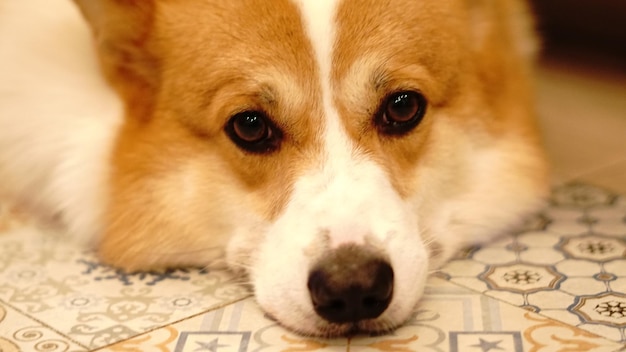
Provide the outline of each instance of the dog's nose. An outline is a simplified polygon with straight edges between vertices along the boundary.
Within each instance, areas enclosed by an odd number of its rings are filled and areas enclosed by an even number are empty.
[[[308,287],[313,305],[316,312],[319,316],[332,323],[346,323],[375,318],[381,315],[387,308],[392,298],[393,290],[393,270],[386,260],[366,249],[358,246],[346,245],[338,248],[322,259],[309,274]]]

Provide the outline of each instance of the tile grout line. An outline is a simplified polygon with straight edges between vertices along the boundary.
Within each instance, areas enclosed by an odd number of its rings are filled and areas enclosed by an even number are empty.
[[[130,340],[135,338],[149,334],[157,330],[165,328],[165,327],[174,325],[182,322],[220,309],[253,297],[252,293],[244,296],[237,299],[219,304],[207,309],[180,319],[161,326],[150,329],[138,334],[133,336],[104,346],[99,347],[90,351],[94,352],[102,350],[107,348]]]
[[[90,351],[89,347],[86,346],[70,337],[44,322],[24,312],[20,309],[10,304],[2,299],[0,299],[0,303],[26,317],[40,324],[44,327],[48,329],[65,338],[71,342],[83,348],[87,351]]]

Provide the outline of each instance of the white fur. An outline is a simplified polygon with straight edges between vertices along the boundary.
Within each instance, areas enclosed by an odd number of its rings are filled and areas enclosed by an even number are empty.
[[[536,186],[524,172],[532,169],[536,162],[538,151],[515,136],[508,136],[483,144],[474,140],[474,135],[465,135],[459,131],[457,126],[448,125],[433,130],[435,140],[450,140],[454,135],[455,143],[452,147],[444,143],[436,143],[433,155],[446,156],[447,162],[440,160],[437,168],[420,168],[420,181],[414,196],[411,200],[416,206],[419,219],[425,233],[426,241],[435,241],[443,245],[441,256],[430,259],[431,268],[438,268],[456,252],[465,246],[481,243],[512,229],[521,224],[529,214],[542,206],[544,201]]]
[[[331,326],[315,314],[307,288],[308,275],[315,262],[324,252],[345,244],[367,244],[375,247],[390,258],[395,275],[394,296],[389,308],[379,319],[379,329],[404,321],[421,295],[428,267],[426,250],[420,236],[413,206],[403,201],[393,188],[386,174],[380,166],[359,153],[356,147],[346,134],[332,100],[333,93],[330,83],[335,1],[300,1],[299,3],[317,58],[323,96],[324,116],[320,117],[325,122],[324,139],[324,159],[322,165],[309,171],[296,182],[292,196],[284,212],[275,223],[269,226],[265,239],[258,251],[258,258],[251,271],[257,299],[262,306],[284,324],[305,333],[340,332],[349,329],[351,325]],[[290,255],[276,255],[276,253],[290,253]]]
[[[107,156],[122,115],[120,102],[101,76],[92,45],[91,34],[73,3],[66,0],[22,0],[0,2],[0,103],[0,193],[27,202],[44,213],[58,217],[75,234],[80,234],[81,240],[91,240],[100,228],[99,218],[103,205],[106,184],[104,178],[107,173]]]

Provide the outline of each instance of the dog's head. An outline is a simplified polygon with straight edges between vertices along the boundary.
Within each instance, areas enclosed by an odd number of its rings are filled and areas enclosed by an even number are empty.
[[[426,276],[462,245],[483,240],[508,228],[538,206],[545,191],[545,170],[531,118],[533,114],[527,63],[532,45],[523,6],[515,1],[426,0],[418,1],[388,0],[271,0],[219,1],[77,0],[94,31],[105,73],[126,103],[126,119],[113,152],[110,197],[100,252],[104,260],[130,270],[183,265],[208,265],[224,251],[229,265],[247,272],[261,307],[286,326],[306,334],[331,336],[355,330],[384,331],[406,321],[422,293]]]

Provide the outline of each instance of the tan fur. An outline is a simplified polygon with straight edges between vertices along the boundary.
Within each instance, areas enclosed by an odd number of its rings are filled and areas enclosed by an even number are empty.
[[[112,156],[111,195],[105,218],[106,227],[99,249],[103,260],[129,270],[208,264],[207,254],[226,246],[234,217],[245,221],[270,221],[278,215],[288,200],[292,184],[301,171],[320,162],[322,120],[321,95],[314,56],[295,6],[287,0],[211,1],[183,1],[77,0],[96,35],[105,72],[126,102],[127,116]],[[467,168],[465,155],[457,154],[445,143],[454,143],[462,131],[471,131],[472,145],[491,145],[509,137],[529,146],[528,156],[518,161],[529,174],[519,176],[537,189],[544,188],[546,175],[534,125],[527,48],[531,40],[518,16],[525,9],[516,1],[456,0],[406,1],[400,6],[389,6],[385,0],[343,1],[336,18],[339,23],[332,75],[333,98],[348,134],[362,151],[384,167],[398,192],[405,198],[413,196],[420,182],[419,167],[444,169],[438,188],[447,182],[445,193],[461,193],[469,180],[455,177]],[[286,135],[279,153],[261,156],[243,153],[223,134],[223,126],[232,114],[249,109],[266,110]],[[420,126],[403,139],[378,135],[370,119],[388,93],[401,89],[419,89],[429,98],[428,114]],[[259,215],[248,214],[250,207]]]
[[[227,233],[232,232],[228,219],[249,215],[236,204],[245,198],[267,221],[276,216],[289,196],[290,184],[300,168],[314,162],[321,126],[315,122],[316,100],[308,98],[320,94],[312,79],[315,72],[311,54],[294,6],[287,1],[258,1],[221,3],[176,1],[136,4],[132,2],[108,0],[101,2],[104,7],[90,7],[91,1],[79,2],[91,23],[97,36],[107,37],[98,41],[105,72],[127,102],[127,117],[113,154],[112,194],[105,221],[107,225],[99,247],[102,259],[129,270],[150,269],[157,267],[206,264],[207,257],[186,255],[190,248],[209,251],[225,246]],[[264,157],[245,155],[221,131],[227,118],[233,114],[248,109],[261,109],[268,112],[285,133],[281,154]],[[254,38],[265,43],[253,51],[239,43]],[[283,7],[290,17],[273,18],[283,13],[275,8]]]

